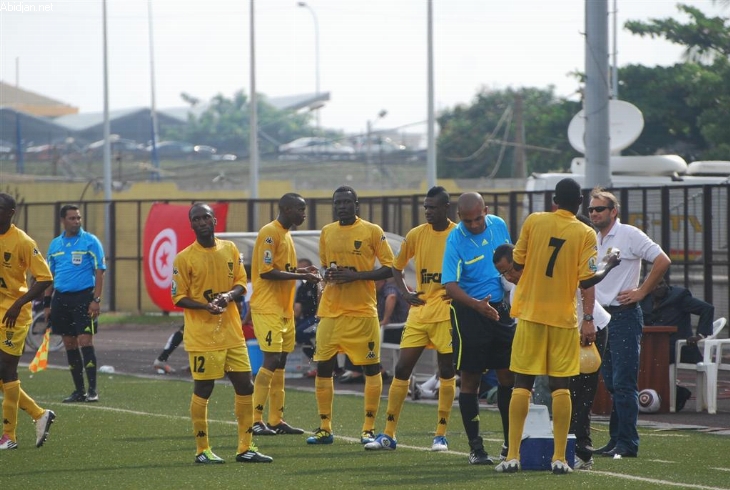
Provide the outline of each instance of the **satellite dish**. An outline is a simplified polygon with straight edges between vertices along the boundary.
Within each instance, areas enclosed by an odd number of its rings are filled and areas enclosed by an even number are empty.
[[[625,101],[615,100],[609,100],[609,148],[611,153],[616,153],[626,148],[638,139],[644,127],[643,115],[637,107]],[[568,138],[571,145],[578,152],[585,154],[585,112],[582,110],[572,118],[568,128]]]

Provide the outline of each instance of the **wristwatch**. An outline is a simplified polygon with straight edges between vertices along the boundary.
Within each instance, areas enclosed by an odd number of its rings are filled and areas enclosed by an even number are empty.
[[[594,319],[593,315],[589,314],[584,314],[583,319],[583,321],[593,321]]]
[[[93,300],[96,303],[100,303],[101,301],[101,297],[94,297]]]

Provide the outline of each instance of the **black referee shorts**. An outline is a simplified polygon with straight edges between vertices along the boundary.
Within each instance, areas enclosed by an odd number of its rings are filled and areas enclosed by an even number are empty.
[[[500,313],[500,321],[494,321],[483,316],[473,309],[454,302],[451,307],[452,337],[454,361],[456,369],[468,372],[483,372],[489,369],[509,369],[512,343],[514,337],[515,327],[509,315],[509,307],[505,302],[489,303]]]
[[[88,312],[89,306],[93,298],[93,288],[90,289],[69,293],[54,291],[51,304],[50,322],[53,334],[60,335],[66,335],[76,337],[83,334],[95,334],[97,330],[97,320],[91,317]]]

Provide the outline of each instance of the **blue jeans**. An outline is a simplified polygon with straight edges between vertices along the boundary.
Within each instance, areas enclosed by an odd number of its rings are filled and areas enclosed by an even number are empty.
[[[607,327],[607,343],[601,370],[606,387],[612,396],[612,409],[609,428],[610,438],[609,444],[615,445],[618,449],[638,454],[639,438],[637,429],[638,415],[638,380],[640,349],[643,325],[643,318],[640,308],[638,307],[615,312],[612,312],[612,318]]]

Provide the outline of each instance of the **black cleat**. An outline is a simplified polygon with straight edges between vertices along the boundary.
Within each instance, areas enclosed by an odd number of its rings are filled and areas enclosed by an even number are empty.
[[[81,391],[74,391],[72,394],[63,400],[63,403],[78,403],[85,402],[87,398],[87,395]]]
[[[236,461],[246,463],[271,463],[274,459],[272,457],[265,455],[251,449],[248,450],[248,451],[241,453],[236,456]]]

